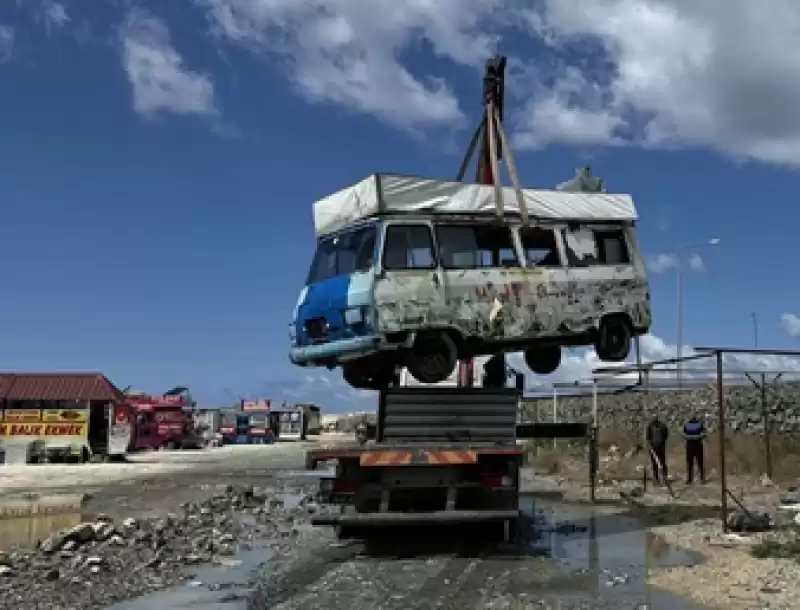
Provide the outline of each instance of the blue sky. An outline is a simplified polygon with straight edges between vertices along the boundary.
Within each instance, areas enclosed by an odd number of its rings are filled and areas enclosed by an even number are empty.
[[[689,344],[753,345],[752,311],[757,314],[761,346],[800,349],[800,285],[792,265],[799,259],[800,123],[796,111],[800,99],[799,58],[786,56],[800,12],[793,3],[774,1],[784,18],[764,20],[744,2],[732,1],[727,14],[670,2],[607,0],[543,1],[524,11],[512,0],[422,2],[333,0],[187,0],[171,3],[121,0],[88,10],[78,1],[8,0],[0,5],[0,192],[3,226],[0,370],[100,369],[117,383],[156,391],[186,383],[202,403],[230,402],[242,395],[315,401],[334,411],[371,405],[372,397],[350,392],[334,373],[293,368],[288,361],[287,325],[313,251],[311,202],[375,170],[452,177],[478,111],[483,60],[498,48],[511,57],[507,125],[515,140],[518,170],[525,185],[548,187],[571,176],[576,166],[589,163],[611,190],[633,193],[641,212],[640,242],[651,263],[655,326],[645,345],[648,356],[665,356],[675,352],[675,251],[718,236],[716,248],[684,249],[685,341]],[[562,380],[587,374],[593,357],[575,351],[555,378]],[[735,47],[724,32],[743,26]]]

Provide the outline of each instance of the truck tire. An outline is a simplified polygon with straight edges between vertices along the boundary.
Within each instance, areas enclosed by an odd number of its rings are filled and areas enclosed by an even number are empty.
[[[594,347],[599,359],[604,361],[615,362],[624,361],[630,353],[633,335],[631,324],[628,318],[623,315],[608,315],[601,320],[597,333]]]
[[[342,371],[343,378],[347,384],[356,389],[373,390],[380,390],[388,386],[394,373],[394,363],[370,358],[365,358],[342,364]]]
[[[562,355],[560,346],[547,345],[543,346],[532,347],[524,351],[524,360],[529,369],[536,374],[541,375],[547,375],[555,372],[560,365]]]
[[[456,366],[458,358],[458,351],[455,341],[445,332],[426,332],[418,334],[411,349],[407,355],[405,365],[410,374],[419,382],[425,384],[435,384],[446,380],[452,373]]]

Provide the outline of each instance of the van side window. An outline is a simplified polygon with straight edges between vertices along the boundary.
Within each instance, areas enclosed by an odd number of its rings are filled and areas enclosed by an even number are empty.
[[[384,268],[388,270],[419,269],[432,269],[436,267],[431,229],[426,225],[396,224],[387,226],[384,249],[383,262]]]
[[[574,228],[563,231],[563,235],[568,265],[572,267],[582,267],[602,265],[625,265],[631,262],[624,231],[620,229],[600,229]]]
[[[597,245],[599,263],[607,265],[623,265],[631,263],[630,256],[623,230],[615,230],[595,231],[595,238]]]
[[[562,230],[562,235],[565,248],[567,266],[580,268],[597,265],[598,261],[597,245],[593,231],[583,228],[571,228]]]
[[[518,267],[519,263],[514,249],[511,231],[506,227],[500,227],[490,224],[482,225],[437,225],[436,230],[439,247],[439,255],[443,268],[454,269],[462,269],[492,267]]]
[[[519,230],[520,239],[527,265],[547,267],[560,266],[561,262],[556,241],[554,230],[540,227],[524,227]]]

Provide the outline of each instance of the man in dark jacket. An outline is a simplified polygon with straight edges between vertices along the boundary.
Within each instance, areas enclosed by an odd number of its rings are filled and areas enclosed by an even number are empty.
[[[657,482],[662,482],[666,483],[668,474],[667,467],[666,447],[669,434],[667,426],[655,415],[650,422],[646,431],[646,436],[649,447],[654,480]]]
[[[696,465],[701,482],[705,484],[703,441],[706,435],[706,428],[694,412],[684,425],[683,434],[685,441],[686,463],[686,483],[690,485],[693,481],[694,467]]]

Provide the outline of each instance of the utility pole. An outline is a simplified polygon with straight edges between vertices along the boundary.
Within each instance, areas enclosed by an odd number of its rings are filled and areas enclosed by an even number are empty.
[[[719,237],[714,237],[705,242],[693,245],[687,245],[680,247],[675,250],[676,288],[676,333],[677,337],[676,356],[676,378],[678,391],[682,390],[683,370],[683,362],[682,358],[683,344],[683,301],[682,268],[682,258],[684,253],[691,249],[698,249],[710,246],[717,246],[721,241]]]

